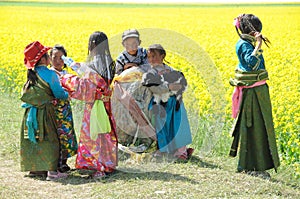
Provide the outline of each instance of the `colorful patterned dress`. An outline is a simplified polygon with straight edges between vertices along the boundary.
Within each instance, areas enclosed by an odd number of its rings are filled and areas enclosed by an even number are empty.
[[[85,105],[84,115],[82,121],[82,127],[80,132],[78,152],[75,167],[78,169],[83,169],[109,172],[113,172],[117,165],[117,140],[115,128],[115,122],[111,112],[111,103],[110,101],[111,91],[106,81],[96,72],[90,71],[80,78],[80,77],[73,75],[64,75],[61,80],[62,84],[69,92],[71,97],[75,99],[81,100],[86,102]],[[96,135],[91,134],[91,120],[96,119],[99,121],[108,116],[111,129],[110,132],[100,133]],[[91,117],[93,107],[98,101],[102,101],[105,108],[105,112],[97,118]]]
[[[73,116],[70,101],[67,99],[63,100],[58,100],[57,103],[56,110],[56,114],[58,134],[60,142],[60,150],[59,167],[63,166],[63,162],[67,160],[67,158],[71,157],[77,154],[78,145],[77,143],[75,131],[73,121]],[[60,72],[54,69],[55,68],[50,68],[50,70],[52,70],[59,74],[60,75],[64,75],[68,73],[64,70],[60,71]]]

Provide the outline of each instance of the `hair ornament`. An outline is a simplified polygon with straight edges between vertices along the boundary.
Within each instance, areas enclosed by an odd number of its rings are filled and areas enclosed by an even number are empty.
[[[240,24],[241,18],[246,14],[240,14],[239,16],[234,19],[234,23],[233,24],[236,28],[240,29]]]

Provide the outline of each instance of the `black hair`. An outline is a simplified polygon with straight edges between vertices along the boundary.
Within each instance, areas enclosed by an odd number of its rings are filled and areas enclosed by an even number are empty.
[[[40,59],[39,59],[35,65],[36,66],[38,66],[39,65],[42,58],[48,59],[48,55],[49,56],[47,52],[46,53],[42,55]]]
[[[28,69],[27,72],[27,80],[29,83],[28,87],[29,86],[30,87],[31,85],[35,85],[37,81],[38,78],[36,72],[32,69]],[[37,61],[38,62],[34,65],[37,66],[39,65],[42,58],[48,59],[46,58],[48,58],[48,54],[46,53]]]
[[[262,30],[262,23],[258,17],[252,14],[244,14],[240,16],[240,19],[239,24],[240,24],[239,28],[242,34],[248,34],[256,32],[261,32]],[[262,40],[263,40],[267,47],[269,47],[268,43],[270,43],[270,42],[266,37],[262,36]],[[237,32],[239,36],[243,39],[240,34],[237,27],[236,28]]]
[[[165,59],[166,55],[166,51],[164,49],[154,48],[148,48],[148,52],[153,53],[157,52],[158,53],[160,54],[158,55],[164,55],[163,60],[163,62],[167,62],[165,63],[170,64],[170,62]]]
[[[90,35],[88,45],[88,55],[89,53],[88,61],[90,61],[95,60],[95,57],[97,57],[97,63],[93,62],[94,63],[89,66],[94,70],[105,79],[109,82],[114,77],[115,73],[115,64],[111,56],[109,48],[108,39],[105,33],[100,31],[96,31]]]
[[[163,49],[158,49],[150,48],[147,50],[151,53],[153,52],[157,52],[160,54],[158,55],[162,55],[166,56],[166,51]]]
[[[105,50],[107,50],[107,48],[109,52],[108,41],[108,39],[105,33],[98,31],[96,31],[90,35],[89,39],[88,48],[89,54],[105,54]],[[97,46],[98,48],[100,44],[101,46],[101,48],[95,49]]]
[[[59,44],[55,44],[55,45],[50,51],[50,55],[52,58],[52,54],[54,50],[57,50],[62,52],[64,56],[68,57],[67,56],[67,52],[63,45]],[[67,67],[65,63],[63,68]]]
[[[28,69],[27,72],[27,80],[29,83],[28,87],[29,87],[36,84],[38,78],[36,72],[32,69]]]
[[[54,50],[58,50],[62,52],[64,56],[67,56],[67,52],[63,45],[57,44],[50,50],[50,55],[51,57]]]
[[[252,14],[246,14],[242,16],[240,20],[240,29],[243,34],[250,34],[252,32],[261,32],[262,28],[262,24],[259,18]]]

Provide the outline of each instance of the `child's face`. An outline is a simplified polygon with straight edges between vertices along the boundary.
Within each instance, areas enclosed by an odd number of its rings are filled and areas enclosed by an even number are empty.
[[[128,53],[131,55],[135,55],[137,51],[138,47],[140,43],[140,42],[138,38],[127,38],[124,42],[123,40],[123,45]]]
[[[154,50],[155,51],[148,51],[147,54],[148,61],[150,65],[154,66],[163,64],[163,60],[165,55],[161,54],[158,53],[160,52],[158,52]]]
[[[51,59],[52,64],[55,69],[61,71],[64,66],[64,63],[62,59],[61,58],[63,54],[64,53],[59,50],[53,50],[52,54]]]

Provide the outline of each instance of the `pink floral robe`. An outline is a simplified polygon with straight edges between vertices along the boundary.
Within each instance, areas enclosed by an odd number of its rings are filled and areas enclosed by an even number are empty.
[[[82,121],[82,125],[80,133],[78,151],[75,168],[79,169],[84,169],[101,171],[110,172],[114,171],[117,165],[117,138],[115,128],[116,130],[115,122],[111,112],[111,104],[110,100],[111,92],[109,86],[103,78],[96,73],[90,72],[84,75],[84,77],[80,77],[73,75],[68,74],[62,77],[62,85],[68,90],[71,97],[75,99],[81,100],[86,102],[85,106],[84,115]],[[110,122],[111,128],[111,132],[103,134],[98,134],[97,140],[92,140],[90,137],[90,117],[92,108],[94,104],[95,100],[102,100],[104,104]]]

